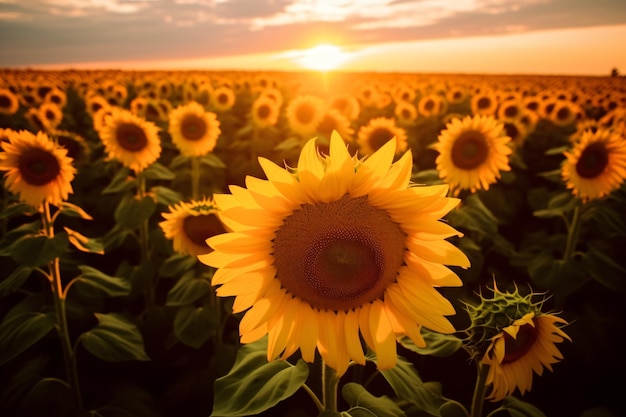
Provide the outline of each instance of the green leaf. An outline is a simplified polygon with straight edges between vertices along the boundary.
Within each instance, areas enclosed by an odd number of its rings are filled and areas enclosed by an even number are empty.
[[[567,151],[571,150],[571,145],[563,145],[565,146],[561,146],[549,149],[544,152],[544,155],[560,155]]]
[[[301,148],[302,147],[301,140],[296,137],[292,137],[287,139],[280,142],[274,149],[276,151],[286,151],[297,150]]]
[[[182,196],[177,192],[169,188],[162,186],[155,186],[151,188],[151,192],[154,193],[157,202],[167,206],[175,204],[182,200]]]
[[[0,365],[7,363],[48,334],[51,329],[54,328],[55,322],[53,315],[37,312],[24,312],[5,317],[0,326]]]
[[[69,241],[74,247],[80,251],[88,253],[100,254],[104,254],[104,246],[102,238],[90,238],[79,233],[65,226],[64,229],[67,232]]]
[[[20,266],[13,271],[7,278],[3,279],[0,283],[0,296],[4,296],[17,289],[21,287],[24,283],[30,276],[33,270],[33,268],[25,266]]]
[[[442,417],[469,417],[469,414],[466,408],[461,404],[455,401],[448,401],[441,405],[439,411]]]
[[[200,161],[202,164],[216,168],[222,169],[226,169],[227,167],[225,163],[215,154],[214,153],[210,153],[201,157],[200,156]]]
[[[126,167],[123,167],[119,169],[114,177],[106,188],[102,190],[102,194],[106,194],[117,193],[132,190],[137,187],[137,180],[130,175],[130,169]]]
[[[198,258],[185,254],[180,254],[176,253],[166,259],[162,266],[160,270],[160,275],[164,277],[170,277],[181,276],[186,272],[194,267],[198,262]]]
[[[175,178],[175,174],[166,167],[161,164],[157,162],[154,162],[143,171],[142,174],[146,179],[155,180],[172,180]]]
[[[30,235],[24,236],[19,239],[9,248],[12,258],[17,262],[23,265],[34,267],[44,266],[49,262],[65,253],[69,245],[69,239],[67,233],[61,232],[56,234],[52,239],[44,235]]]
[[[179,154],[173,158],[169,165],[169,169],[171,170],[175,170],[180,167],[184,165],[188,165],[190,160],[187,156],[180,154]]]
[[[37,213],[35,209],[31,206],[27,204],[23,203],[13,203],[4,208],[0,214],[0,219],[6,219],[23,215],[32,215]]]
[[[112,297],[125,296],[130,294],[131,288],[130,282],[123,278],[110,276],[92,267],[86,265],[82,265],[78,267],[82,274],[75,278],[75,282],[73,285],[80,289],[80,293],[90,296],[98,297],[104,295]]]
[[[498,229],[497,224],[497,220],[490,210],[485,206],[476,194],[472,194],[464,200],[464,204],[457,209],[450,212],[448,216],[451,223],[455,226],[462,227],[469,230],[473,230],[490,237],[497,235]]]
[[[122,315],[116,313],[104,314],[94,313],[100,323],[80,336],[80,340],[84,347],[92,354],[102,360],[111,362],[115,362],[135,360],[146,361],[150,360],[144,349],[143,339],[141,334],[136,326]]]
[[[181,307],[176,313],[174,320],[173,327],[174,334],[176,338],[186,345],[198,349],[216,332],[219,325],[218,317],[212,309],[201,306],[196,306],[191,305]]]
[[[70,217],[74,217],[81,218],[87,220],[93,220],[93,217],[86,212],[79,206],[66,201],[63,201],[60,206],[60,211],[61,213]]]
[[[181,306],[188,305],[208,294],[212,289],[211,284],[207,279],[201,278],[196,278],[194,271],[187,271],[168,293],[166,304],[168,306]]]
[[[406,415],[402,409],[387,396],[383,396],[377,397],[368,392],[361,384],[350,382],[344,385],[342,389],[342,395],[351,407],[347,413],[353,417],[369,417],[373,416],[380,417],[402,417]]]
[[[290,397],[305,383],[309,373],[308,365],[304,361],[300,360],[294,365],[282,360],[268,362],[266,357],[267,337],[257,342],[245,345],[239,350],[235,364],[229,373],[215,381],[214,400],[212,416],[248,416],[260,413],[271,408],[283,400]]]
[[[443,400],[440,394],[434,392],[423,382],[412,364],[402,357],[398,355],[396,367],[379,371],[387,381],[398,397],[414,404],[419,408],[430,415],[435,416],[439,416],[439,408]],[[369,352],[366,359],[373,362],[377,362],[374,352]]]
[[[405,348],[422,355],[429,355],[437,357],[447,357],[455,353],[462,346],[462,340],[453,335],[443,334],[435,332],[422,328],[421,333],[426,343],[426,348],[417,347],[408,337],[401,338],[400,342]]]
[[[26,223],[12,229],[5,233],[0,240],[0,256],[11,256],[11,248],[16,241],[26,235],[36,235],[40,233],[41,229],[41,223],[40,219],[30,223]]]
[[[512,396],[507,396],[504,400],[501,406],[501,408],[509,412],[511,417],[546,417],[546,415],[539,409],[535,406],[531,404],[518,399]]]
[[[589,273],[594,280],[611,290],[625,292],[626,290],[626,268],[617,262],[602,249],[600,245],[588,242],[588,252],[582,255],[581,260],[581,264],[585,271]]]
[[[111,230],[110,230],[104,235],[103,240],[104,251],[107,252],[118,247],[122,245],[126,238],[131,234],[130,230],[116,223]]]
[[[533,215],[540,218],[548,218],[553,217],[562,216],[566,213],[572,211],[579,202],[571,193],[566,191],[558,194],[551,198],[548,203],[548,207],[545,209],[537,210],[533,212]]]
[[[577,258],[567,262],[563,260],[554,258],[549,254],[544,253],[535,257],[528,266],[528,272],[533,283],[539,288],[545,290],[550,290],[565,295],[570,294],[583,285],[589,279]]]
[[[130,229],[137,229],[143,222],[148,220],[155,211],[156,205],[154,201],[151,197],[147,196],[140,199],[135,198],[133,195],[127,194],[120,201],[115,211],[114,217],[117,223],[123,227]]]
[[[442,184],[444,180],[439,177],[439,171],[435,169],[428,169],[426,170],[422,170],[412,175],[411,180],[412,183],[429,185]]]

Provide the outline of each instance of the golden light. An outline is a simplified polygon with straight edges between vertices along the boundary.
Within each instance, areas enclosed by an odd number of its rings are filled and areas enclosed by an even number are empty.
[[[308,69],[325,72],[336,68],[342,64],[347,60],[348,56],[340,47],[328,44],[322,44],[306,50],[300,51],[295,59],[300,65]]]

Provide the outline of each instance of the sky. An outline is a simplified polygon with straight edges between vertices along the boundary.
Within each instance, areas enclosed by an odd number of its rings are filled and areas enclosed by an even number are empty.
[[[626,0],[620,0],[334,0],[0,0],[0,68],[78,68],[147,69],[296,70],[317,67],[309,62],[325,62],[321,69],[334,66],[345,71],[608,75],[613,67],[626,74]],[[314,49],[323,44],[332,46]]]

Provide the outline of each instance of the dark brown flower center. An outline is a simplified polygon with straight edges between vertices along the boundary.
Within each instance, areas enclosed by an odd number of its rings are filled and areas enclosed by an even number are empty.
[[[485,162],[488,156],[489,148],[485,138],[483,134],[477,131],[470,130],[462,133],[455,141],[452,148],[451,155],[452,161],[457,168],[468,170],[475,169]]]
[[[556,118],[563,121],[569,119],[571,114],[570,110],[566,107],[561,107],[556,113]]]
[[[304,205],[287,217],[276,232],[273,249],[277,277],[286,290],[316,308],[336,311],[354,308],[382,297],[386,286],[396,280],[398,271],[403,262],[405,247],[405,235],[397,223],[393,222],[385,211],[371,206],[367,202],[367,197],[352,198],[347,195],[334,202]]]
[[[519,112],[519,110],[517,106],[513,105],[510,105],[505,108],[504,112],[503,112],[506,117],[513,118],[517,116]]]
[[[211,213],[212,214],[203,214],[195,216],[189,216],[184,218],[183,223],[183,230],[186,236],[195,244],[199,246],[206,247],[208,252],[210,249],[206,243],[206,239],[215,235],[226,233],[226,231],[223,225],[219,219],[215,214]]]
[[[520,131],[517,126],[513,123],[504,123],[504,129],[506,133],[511,139],[511,140],[515,142],[520,136]]]
[[[426,101],[424,105],[424,110],[428,111],[429,112],[433,110],[435,106],[435,105],[434,101],[429,99],[429,100]]]
[[[490,98],[486,97],[481,97],[477,102],[477,107],[480,109],[486,109],[490,107],[491,106],[491,102]]]
[[[28,148],[18,157],[18,165],[20,174],[28,184],[36,186],[42,186],[56,179],[60,172],[61,168],[58,160],[54,155],[47,151],[39,148]]]
[[[223,105],[225,105],[229,103],[229,98],[228,94],[224,93],[220,93],[217,98],[218,102]]]
[[[368,142],[371,148],[375,151],[382,147],[385,144],[394,137],[393,132],[386,128],[377,128],[371,132],[368,138]]]
[[[406,120],[412,118],[412,112],[405,108],[401,110],[401,117]]]
[[[311,122],[315,114],[315,108],[311,104],[307,103],[298,106],[295,113],[296,118],[299,122],[303,124],[307,124]]]
[[[609,160],[607,148],[601,143],[597,142],[591,144],[585,148],[576,164],[576,171],[580,177],[587,179],[591,179],[596,177],[602,173],[608,164]]]
[[[518,331],[516,338],[514,338],[507,333],[504,333],[505,347],[505,355],[501,364],[505,364],[517,361],[529,352],[532,347],[535,343],[538,335],[537,323],[535,320],[535,326],[528,324],[521,326]]]
[[[0,94],[0,108],[9,108],[12,106],[12,102],[10,98],[6,95]]]
[[[121,123],[116,130],[116,139],[119,145],[124,149],[131,152],[137,152],[142,150],[146,147],[148,140],[145,132],[139,125],[132,123]]]
[[[181,123],[181,131],[183,138],[189,141],[196,141],[202,138],[205,134],[207,130],[207,125],[204,119],[194,114],[186,114]]]
[[[258,107],[256,113],[258,118],[262,120],[263,120],[267,119],[270,115],[271,114],[271,110],[269,106],[267,104],[263,104]]]

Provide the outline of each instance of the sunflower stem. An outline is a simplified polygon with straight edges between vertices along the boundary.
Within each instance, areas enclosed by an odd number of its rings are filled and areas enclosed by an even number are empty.
[[[303,383],[302,387],[306,393],[310,396],[314,403],[316,407],[320,413],[324,411],[324,406],[317,396],[310,387]]]
[[[62,284],[60,270],[60,258],[56,257],[48,263],[49,274],[55,312],[55,316],[56,322],[55,327],[60,339],[64,360],[67,382],[73,394],[74,406],[77,411],[82,414],[83,409],[76,362],[75,351],[71,344],[65,304],[65,295]],[[47,201],[43,203],[44,209],[42,215],[45,233],[48,238],[54,238],[54,225],[50,213],[49,203]]]
[[[339,382],[339,379],[335,370],[327,365],[325,361],[322,360],[322,390],[323,398],[322,396],[323,409],[326,411],[337,411],[337,390]]]
[[[200,170],[200,161],[199,157],[190,157],[191,161],[191,172],[192,200],[197,201],[199,198],[199,191],[201,171]]]
[[[580,222],[581,207],[580,203],[576,205],[573,211],[571,222],[569,223],[567,240],[565,249],[563,257],[563,261],[568,262],[573,258],[574,251],[577,244],[578,237],[580,230]]]
[[[141,259],[141,266],[148,262],[150,257],[149,244],[149,228],[148,219],[143,220],[139,228],[139,240]],[[139,199],[143,199],[146,195],[146,180],[140,171],[137,175],[138,188],[137,189],[137,195]],[[154,284],[151,279],[148,283],[145,291],[146,305],[151,307],[154,303]]]
[[[483,407],[486,388],[487,388],[486,381],[489,369],[489,366],[484,364],[478,363],[477,370],[477,378],[474,390],[471,407],[470,413],[470,417],[481,417],[483,412]]]

